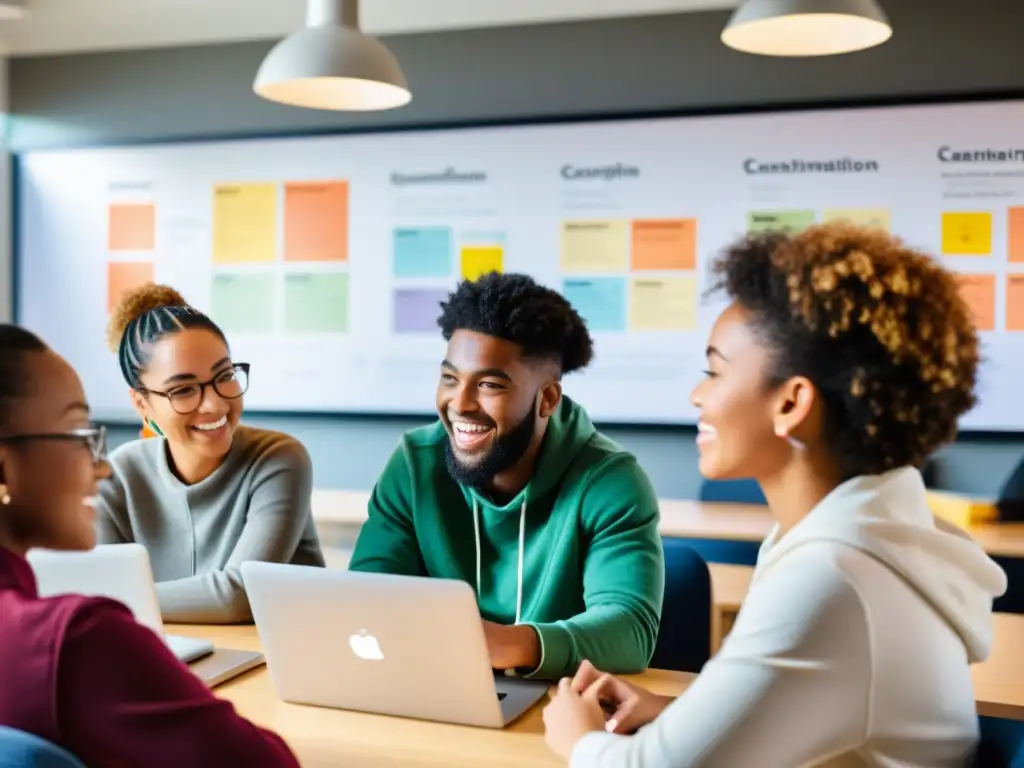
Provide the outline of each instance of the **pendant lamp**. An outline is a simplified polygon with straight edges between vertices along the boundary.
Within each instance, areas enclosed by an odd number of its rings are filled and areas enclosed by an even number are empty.
[[[721,35],[722,43],[741,52],[771,56],[790,57],[822,56],[853,52],[882,44],[892,36],[892,29],[884,11],[876,0],[746,0],[734,13]]]
[[[306,26],[280,41],[267,55],[258,70],[253,87],[254,93],[268,100],[288,105],[322,110],[359,111],[384,110],[406,105],[412,98],[401,68],[394,54],[379,40],[360,31],[358,0],[308,0]]]

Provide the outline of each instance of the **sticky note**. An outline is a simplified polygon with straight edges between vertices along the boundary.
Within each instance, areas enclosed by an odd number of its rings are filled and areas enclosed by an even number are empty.
[[[976,327],[978,331],[994,331],[995,325],[996,280],[995,275],[976,274],[960,274],[958,278],[961,295],[969,307]]]
[[[284,196],[284,260],[289,261],[346,261],[348,257],[348,233],[349,187],[346,181],[324,181],[320,182],[290,182],[285,185]]]
[[[770,231],[777,231],[791,234],[800,232],[815,223],[815,212],[811,210],[799,209],[797,210],[756,211],[747,212],[747,233],[758,233]]]
[[[250,263],[270,262],[276,260],[277,244],[277,186],[272,183],[249,183],[245,184],[217,184],[214,189],[213,240],[213,262],[218,263]]]
[[[838,208],[834,209],[827,209],[822,212],[822,221],[847,221],[856,225],[880,229],[889,232],[891,227],[891,214],[888,209],[880,208]]]
[[[1006,301],[1007,315],[1007,330],[1016,332],[1024,331],[1024,274],[1008,274],[1007,279]]]
[[[426,333],[437,334],[439,330],[437,320],[441,312],[440,304],[448,299],[449,292],[441,289],[398,289],[393,292],[392,301],[392,311],[393,329],[395,333]]]
[[[453,248],[451,229],[446,227],[422,227],[418,228],[396,228],[393,232],[393,272],[396,277],[448,277],[452,274]]]
[[[693,270],[696,266],[696,218],[682,219],[647,219],[633,220],[631,228],[631,268],[636,271],[653,270]]]
[[[614,277],[597,277],[593,278],[572,278],[563,281],[562,294],[583,318],[591,332],[624,332],[626,328],[626,282],[624,278]]]
[[[314,273],[302,274],[290,273],[284,277],[284,326],[287,333],[308,333],[313,334],[344,333],[348,330],[349,308],[349,275],[345,273]]]
[[[688,331],[697,329],[697,305],[698,301],[696,279],[691,276],[672,276],[656,278],[632,278],[630,285],[630,331]]]
[[[992,214],[988,212],[943,212],[941,226],[942,253],[946,255],[990,255],[992,248]]]
[[[155,206],[151,204],[132,204],[121,203],[110,205],[108,209],[108,250],[114,252],[137,251],[152,251],[155,247]]]
[[[1012,263],[1024,263],[1024,207],[1012,207],[1008,209],[1008,260]]]
[[[214,276],[211,289],[211,318],[227,333],[270,333],[274,330],[275,306],[275,277],[270,274],[219,274]]]
[[[108,313],[112,310],[120,298],[125,292],[148,282],[154,281],[154,265],[150,262],[109,262],[107,266],[107,309]]]
[[[499,246],[464,246],[461,250],[461,276],[467,280],[474,280],[484,274],[494,271],[501,272],[503,265],[503,248]]]
[[[572,274],[604,274],[612,272],[624,272],[628,269],[629,233],[628,223],[624,220],[594,220],[590,221],[563,221],[561,243],[561,267],[564,272]]]

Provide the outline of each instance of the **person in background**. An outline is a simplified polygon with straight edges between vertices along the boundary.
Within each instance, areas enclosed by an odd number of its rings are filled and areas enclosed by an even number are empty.
[[[99,543],[139,542],[148,549],[164,621],[182,623],[235,623],[252,621],[240,572],[241,563],[251,559],[323,567],[324,560],[311,514],[312,472],[310,458],[301,443],[286,434],[240,425],[244,395],[248,385],[249,365],[232,359],[225,335],[209,317],[187,305],[183,298],[170,288],[149,283],[123,295],[110,318],[108,341],[116,350],[135,410],[159,437],[132,441],[111,453],[112,475],[101,483],[97,506]]]
[[[109,475],[103,428],[92,424],[80,381],[71,367],[34,335],[18,327],[0,324],[0,671],[0,725],[36,735],[72,753],[91,768],[112,768],[131,765],[152,768],[199,768],[241,765],[265,768],[297,768],[298,762],[280,738],[239,716],[229,702],[216,698],[203,682],[173,655],[156,633],[135,621],[127,606],[110,599],[75,595],[39,598],[34,574],[25,556],[29,549],[90,550],[95,544],[93,497]]]
[[[439,422],[405,433],[372,492],[367,516],[349,565],[352,570],[460,579],[475,587],[493,668],[544,679],[571,673],[586,656],[622,673],[643,670],[652,656],[660,622],[664,577],[656,497],[647,476],[630,453],[598,432],[582,407],[562,394],[562,376],[584,368],[592,358],[592,340],[582,319],[562,296],[524,275],[490,273],[473,282],[463,281],[444,304],[438,322],[448,346],[440,367],[436,398]]]
[[[584,663],[573,680],[564,678],[544,714],[548,744],[578,768],[602,766],[740,768],[768,766],[893,766],[939,768],[966,765],[979,737],[970,665],[987,657],[992,641],[992,600],[1006,589],[1006,575],[965,533],[932,517],[918,465],[956,434],[958,419],[974,405],[980,342],[954,274],[883,232],[839,223],[809,228],[799,235],[757,235],[729,247],[713,270],[731,301],[711,330],[705,376],[691,396],[700,413],[697,438],[702,475],[717,479],[752,477],[758,480],[777,523],[760,550],[749,593],[726,642],[689,688],[675,700],[645,692]]]

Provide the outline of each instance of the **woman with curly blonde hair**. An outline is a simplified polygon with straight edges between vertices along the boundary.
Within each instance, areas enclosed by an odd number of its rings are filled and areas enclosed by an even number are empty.
[[[148,283],[124,294],[111,314],[107,342],[115,351],[136,412],[157,438],[132,441],[111,453],[112,476],[101,484],[97,506],[99,543],[139,542],[147,548],[157,584],[157,594],[165,621],[184,623],[233,623],[253,620],[240,573],[240,564],[248,559],[321,566],[325,563],[311,516],[312,466],[304,446],[289,435],[239,424],[251,366],[233,359],[224,333],[211,318],[187,304],[182,296],[169,287]]]
[[[548,743],[576,768],[595,766],[748,768],[802,766],[963,766],[975,747],[978,726],[969,664],[987,657],[992,640],[991,601],[1006,589],[1005,574],[967,535],[932,518],[919,468],[935,450],[955,437],[958,419],[974,405],[980,342],[954,275],[884,232],[831,223],[791,236],[771,234],[750,237],[730,247],[714,266],[718,285],[732,300],[711,331],[706,375],[691,396],[700,413],[697,438],[702,474],[715,479],[751,477],[759,482],[777,523],[760,550],[751,588],[727,641],[686,692],[674,700],[639,690],[584,663],[574,680],[565,679],[545,713]]]

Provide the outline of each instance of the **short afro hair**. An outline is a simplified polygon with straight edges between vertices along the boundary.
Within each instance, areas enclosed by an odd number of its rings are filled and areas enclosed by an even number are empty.
[[[825,407],[825,438],[845,478],[879,473],[903,466],[922,467],[930,454],[955,437],[959,418],[974,406],[980,342],[968,307],[960,294],[958,278],[926,254],[912,249],[884,231],[841,222],[813,226],[794,236],[772,233],[750,236],[727,249],[714,265],[715,289],[724,289],[728,296],[751,315],[751,324],[772,352],[771,385],[796,375],[807,377],[818,390]]]
[[[584,321],[561,294],[538,283],[528,275],[490,272],[473,281],[463,281],[441,306],[442,310],[437,322],[446,341],[450,339],[456,330],[469,330],[509,341],[522,347],[525,358],[555,362],[563,374],[585,368],[593,358],[593,343]]]

